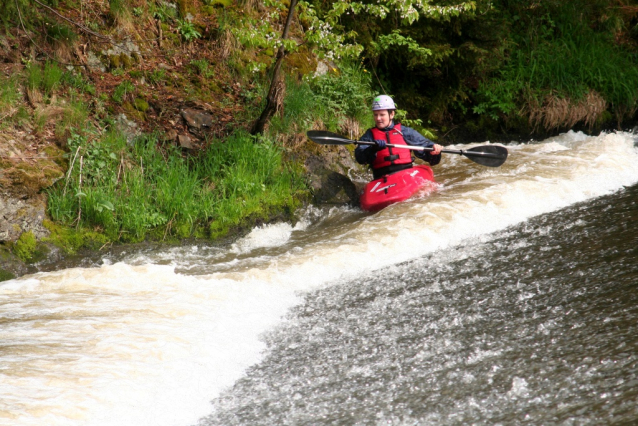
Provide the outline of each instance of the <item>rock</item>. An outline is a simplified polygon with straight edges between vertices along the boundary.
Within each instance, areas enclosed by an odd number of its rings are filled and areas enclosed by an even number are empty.
[[[314,77],[318,77],[326,74],[329,70],[329,66],[325,62],[321,61],[317,63],[317,65],[316,70],[314,74]]]
[[[191,150],[195,148],[193,141],[189,136],[183,135],[179,135],[178,138],[178,142],[180,146],[181,147],[185,149],[191,149]]]
[[[308,179],[314,195],[314,201],[318,204],[347,204],[355,206],[359,205],[359,195],[363,187],[369,179],[369,173],[364,167],[357,164],[352,157],[352,153],[342,146],[329,147],[325,146],[315,154],[311,154],[305,159],[304,164],[308,173]]]
[[[172,129],[165,133],[165,138],[164,136],[165,141],[177,141],[178,137],[178,134],[176,130]]]
[[[107,71],[105,66],[101,61],[95,54],[94,52],[90,51],[89,51],[87,55],[87,66],[90,70],[94,71],[98,71],[103,73]]]
[[[20,199],[9,196],[6,194],[0,194],[0,241],[16,241],[23,232],[32,232],[37,239],[44,238],[50,234],[43,225],[43,221],[45,217],[46,199],[43,194],[37,194],[33,196]]]
[[[131,145],[136,137],[137,137],[142,133],[139,129],[137,124],[133,121],[129,120],[125,114],[121,114],[116,117],[115,124],[117,128],[126,137],[128,145]]]
[[[118,68],[120,67],[129,68],[134,64],[141,62],[142,57],[140,52],[140,48],[134,43],[130,41],[125,41],[125,42],[116,44],[111,48],[101,53],[107,58],[111,68]]]
[[[212,119],[213,117],[209,114],[195,110],[191,109],[182,109],[181,114],[184,119],[189,127],[199,130],[203,128],[210,128],[212,125]]]

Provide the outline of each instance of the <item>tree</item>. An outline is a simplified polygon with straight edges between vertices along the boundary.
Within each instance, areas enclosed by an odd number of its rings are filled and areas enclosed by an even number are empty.
[[[275,63],[273,67],[270,86],[266,101],[266,105],[261,115],[254,125],[251,131],[252,135],[263,133],[265,126],[275,113],[279,106],[278,104],[282,101],[278,95],[279,89],[283,83],[280,77],[280,71],[283,60],[286,53],[285,44],[283,43],[287,38],[297,2],[297,0],[291,0],[286,21],[281,38],[282,42],[279,47]]]

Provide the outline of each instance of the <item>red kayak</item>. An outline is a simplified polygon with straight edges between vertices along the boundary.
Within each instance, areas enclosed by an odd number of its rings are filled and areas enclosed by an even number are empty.
[[[406,200],[418,192],[423,189],[431,188],[435,182],[432,169],[428,166],[424,165],[417,165],[417,166],[384,176],[370,182],[366,185],[363,193],[360,198],[361,208],[366,211],[374,212],[382,209],[391,204]]]

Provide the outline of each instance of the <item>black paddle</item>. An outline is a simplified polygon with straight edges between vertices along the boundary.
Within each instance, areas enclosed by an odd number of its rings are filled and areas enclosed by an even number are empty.
[[[499,167],[507,160],[508,152],[505,147],[494,145],[486,145],[471,148],[467,150],[450,150],[444,149],[440,152],[462,155],[479,164],[490,167]],[[375,142],[359,141],[351,140],[337,134],[326,131],[313,130],[307,132],[307,136],[313,141],[320,144],[331,145],[346,145],[350,144],[369,145],[375,145]],[[404,145],[386,144],[391,147],[422,151],[431,151],[434,149],[424,147]]]

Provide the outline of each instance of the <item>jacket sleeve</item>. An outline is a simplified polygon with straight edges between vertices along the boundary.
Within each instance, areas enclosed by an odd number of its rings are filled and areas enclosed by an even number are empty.
[[[415,146],[430,147],[434,147],[434,142],[426,138],[418,132],[411,128],[406,126],[402,126],[402,131],[404,139],[407,144]],[[413,151],[415,156],[426,161],[433,166],[439,164],[441,158],[441,154],[437,155],[432,155],[430,151]]]
[[[356,161],[360,164],[371,164],[375,160],[376,156],[377,149],[373,146],[367,145],[358,145],[355,150],[355,157]],[[358,140],[364,141],[373,142],[374,140],[371,130],[367,130],[366,133]]]

